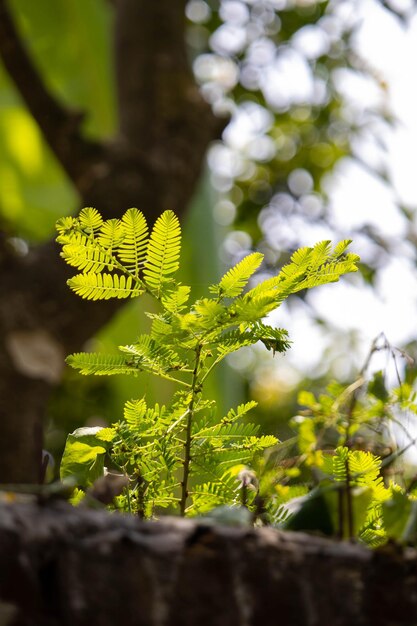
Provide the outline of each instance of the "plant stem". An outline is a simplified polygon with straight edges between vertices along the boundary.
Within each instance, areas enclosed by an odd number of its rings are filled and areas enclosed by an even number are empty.
[[[346,471],[346,489],[347,511],[348,537],[351,541],[354,537],[354,524],[353,503],[352,492],[351,475],[349,463],[349,459],[347,458],[345,463]]]
[[[158,372],[158,376],[165,379],[188,388],[190,387],[189,383],[186,382],[171,376],[162,372]]]
[[[341,541],[344,537],[344,494],[345,488],[341,488],[337,490],[338,500],[338,529],[337,536]]]
[[[181,516],[185,516],[186,507],[188,495],[188,483],[190,471],[191,453],[192,428],[194,413],[194,406],[196,397],[199,392],[198,385],[198,379],[202,346],[198,343],[196,350],[195,366],[194,368],[191,386],[191,398],[189,403],[186,429],[184,446],[183,477],[181,484],[181,489],[180,512]]]
[[[129,486],[130,485],[126,486],[124,490],[126,495],[127,501],[128,513],[131,514],[132,514],[131,500],[130,495],[130,490]]]

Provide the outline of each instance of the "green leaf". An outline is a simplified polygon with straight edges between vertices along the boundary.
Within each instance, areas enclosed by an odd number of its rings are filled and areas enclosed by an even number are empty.
[[[388,538],[399,541],[403,539],[404,533],[410,518],[412,506],[412,502],[408,495],[397,489],[393,489],[391,498],[382,503],[382,514],[384,525]],[[411,526],[409,526],[410,531]]]
[[[188,514],[199,515],[204,514],[216,507],[220,505],[229,505],[237,502],[239,496],[237,488],[238,483],[235,476],[231,475],[229,471],[225,472],[221,471],[217,480],[196,485],[191,491],[192,504],[187,511]]]
[[[270,435],[265,435],[261,436],[254,437],[252,436],[245,442],[245,446],[250,448],[253,451],[264,450],[272,447],[279,443],[279,441],[276,436]]]
[[[385,383],[384,376],[382,371],[378,371],[374,373],[372,380],[368,384],[368,392],[383,402],[387,401],[389,397],[389,394],[386,388]]]
[[[93,300],[117,298],[122,299],[132,297],[136,297],[143,293],[143,289],[129,276],[113,274],[88,272],[84,274],[79,274],[67,281],[67,283],[73,291],[83,298]]]
[[[312,248],[305,247],[298,250],[291,256],[291,263],[284,266],[278,276],[270,278],[246,293],[236,307],[241,315],[246,312],[246,319],[250,320],[258,311],[258,319],[279,306],[288,296],[301,290],[336,281],[345,273],[357,271],[358,256],[354,254],[343,254],[347,246],[346,240],[336,245],[332,252],[329,241],[320,242]]]
[[[251,296],[249,292],[235,301],[231,307],[235,315],[235,323],[244,322],[249,324],[256,321],[260,321],[272,311],[278,307],[280,302],[280,298],[284,299],[292,292],[289,290],[285,297],[281,291],[279,296],[277,291],[270,291],[255,297]]]
[[[75,475],[80,485],[86,486],[93,483],[99,477],[103,474],[104,466],[104,461],[101,456],[105,454],[105,449],[101,446],[90,446],[79,441],[76,441],[66,447],[61,463],[61,478]]]
[[[305,406],[311,408],[317,406],[317,402],[315,397],[313,393],[305,390],[302,390],[298,395],[297,400],[298,404],[302,406]]]
[[[74,217],[70,216],[66,216],[61,218],[56,221],[55,227],[58,233],[57,241],[61,243],[61,237],[65,241],[66,236],[74,230],[79,223],[78,219]]]
[[[346,251],[349,246],[352,242],[352,240],[350,239],[346,239],[341,241],[335,246],[333,251],[332,258],[337,259],[343,255]]]
[[[162,297],[162,303],[165,309],[169,312],[175,315],[179,313],[184,309],[186,304],[188,301],[190,293],[190,287],[183,285],[179,285],[172,291],[167,291]]]
[[[205,439],[212,444],[216,444],[216,440],[218,440],[218,445],[225,445],[230,440],[234,440],[245,439],[257,433],[259,429],[259,425],[239,423],[220,423],[208,427],[204,427],[193,434],[193,440],[197,440],[202,438]],[[275,437],[273,442],[276,442]]]
[[[159,297],[162,288],[172,274],[176,272],[179,266],[179,262],[181,243],[181,231],[179,221],[176,215],[171,211],[165,211],[157,220],[150,236],[147,248],[143,274],[146,283],[150,288]]]
[[[146,413],[147,409],[147,405],[144,399],[135,400],[127,401],[124,408],[124,418],[130,426],[136,429],[140,428],[143,419]]]
[[[108,355],[92,353],[75,353],[66,357],[66,362],[75,369],[79,370],[81,374],[88,375],[92,374],[97,375],[136,374],[141,370],[134,363],[134,361],[130,362],[129,359],[122,355]]]
[[[145,259],[148,242],[148,227],[144,216],[137,208],[130,208],[123,216],[121,222],[124,234],[124,238],[118,249],[118,255],[120,259],[137,278],[143,265]]]
[[[99,212],[94,208],[88,207],[82,209],[79,214],[78,219],[80,224],[82,228],[88,232],[92,233],[100,228],[103,222],[102,218]]]
[[[288,339],[288,332],[284,329],[272,327],[259,322],[253,327],[259,342],[260,340],[268,350],[272,350],[273,355],[277,352],[284,353],[290,346],[290,342]]]
[[[104,469],[104,456],[109,443],[99,439],[99,432],[103,429],[100,427],[93,428],[80,428],[68,435],[61,463],[60,472],[61,479],[71,476],[75,476],[80,486],[87,487],[93,483],[98,478],[103,475]]]
[[[213,342],[216,347],[221,358],[245,346],[253,345],[259,341],[263,343],[268,350],[272,350],[273,354],[276,352],[284,352],[290,347],[290,343],[288,339],[288,334],[286,330],[273,328],[260,322],[252,323],[250,328],[244,332],[237,330],[224,333],[219,337],[214,339]]]
[[[383,478],[380,472],[381,464],[381,459],[370,452],[358,450],[352,451],[345,447],[337,447],[332,458],[333,464],[333,477],[338,482],[347,483],[349,471],[349,482],[350,486],[354,486],[363,487],[369,489],[372,497],[372,502],[368,511],[368,522],[373,524],[381,515],[381,504],[391,496],[392,488],[385,488]]]
[[[102,427],[97,433],[96,436],[99,441],[101,441],[109,443],[113,441],[116,435],[116,430],[113,428],[108,427],[106,428]]]
[[[226,416],[222,418],[222,423],[231,423],[242,417],[248,413],[252,409],[257,407],[258,403],[252,400],[246,403],[240,405],[235,409],[230,409]]]
[[[297,441],[299,450],[302,455],[307,455],[307,462],[309,461],[309,457],[316,449],[317,442],[317,438],[315,430],[315,423],[313,419],[305,417],[299,420],[297,424],[298,428],[298,436]]]
[[[98,242],[101,247],[106,250],[108,254],[113,255],[121,242],[122,242],[124,235],[120,220],[116,219],[111,219],[106,221],[102,224],[98,238]]]
[[[221,331],[221,318],[227,311],[227,307],[213,299],[203,298],[195,302],[192,309],[192,316],[190,319],[190,326],[194,331],[209,329],[217,330],[217,326]]]
[[[137,368],[156,373],[183,370],[187,370],[187,364],[183,362],[175,352],[148,335],[141,335],[135,343],[127,346],[118,346],[121,351],[133,357],[133,361]]]
[[[262,253],[256,252],[245,257],[225,274],[220,281],[218,286],[214,286],[212,290],[216,288],[219,294],[225,297],[235,297],[241,294],[244,288],[247,284],[250,278],[260,266],[264,257]]]
[[[102,249],[95,241],[92,241],[80,235],[78,241],[74,238],[71,243],[65,244],[62,249],[61,256],[68,264],[86,273],[96,273],[100,272],[104,269],[110,270],[114,270],[114,263],[115,259],[107,251]]]
[[[349,454],[349,449],[346,447],[337,447],[334,456],[332,457],[333,467],[333,475],[336,481],[341,482],[346,482],[347,478],[347,472],[346,463],[348,462]]]

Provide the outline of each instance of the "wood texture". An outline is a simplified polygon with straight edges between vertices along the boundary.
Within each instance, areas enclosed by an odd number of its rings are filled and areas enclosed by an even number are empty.
[[[0,505],[0,622],[2,626],[161,626],[414,626],[417,622],[417,552],[410,549],[389,548],[373,552],[362,547],[298,533],[284,533],[271,529],[249,529],[214,526],[189,520],[166,518],[159,522],[145,523],[130,517],[72,508],[65,503],[43,506],[28,504]]]

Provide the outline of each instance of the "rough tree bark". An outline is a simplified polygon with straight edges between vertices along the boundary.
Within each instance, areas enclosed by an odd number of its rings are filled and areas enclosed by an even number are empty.
[[[30,504],[0,505],[0,626],[92,626],[197,626],[414,626],[417,622],[417,551],[392,547],[377,551],[346,543],[340,543],[299,533],[284,533],[271,529],[249,529],[211,526],[201,521],[167,518],[159,522],[143,523],[136,518],[73,508],[63,502],[42,507]]]
[[[195,84],[188,64],[185,43],[185,0],[116,0],[115,5],[114,47],[119,116],[119,132],[110,143],[89,142],[79,130],[83,114],[68,110],[49,93],[16,29],[5,0],[0,0],[0,55],[7,70],[55,155],[78,191],[83,206],[95,206],[107,217],[115,217],[131,206],[140,207],[151,221],[165,209],[171,208],[182,216],[195,188],[209,142],[221,132],[222,123],[214,117]],[[25,256],[17,255],[3,235],[0,239],[0,482],[36,482],[39,476],[42,435],[42,419],[51,389],[60,380],[64,355],[77,349],[113,315],[118,304],[110,303],[85,303],[71,294],[66,286],[67,268],[59,259],[57,247],[52,241],[34,248]]]

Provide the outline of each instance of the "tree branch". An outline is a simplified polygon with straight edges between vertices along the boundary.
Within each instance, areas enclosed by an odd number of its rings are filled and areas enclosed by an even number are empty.
[[[100,146],[81,138],[80,127],[83,117],[82,113],[68,110],[64,107],[49,93],[22,40],[19,35],[7,6],[6,0],[0,0],[0,55],[6,69],[40,128],[46,140],[69,176],[75,185],[79,188],[89,160],[99,152]]]

